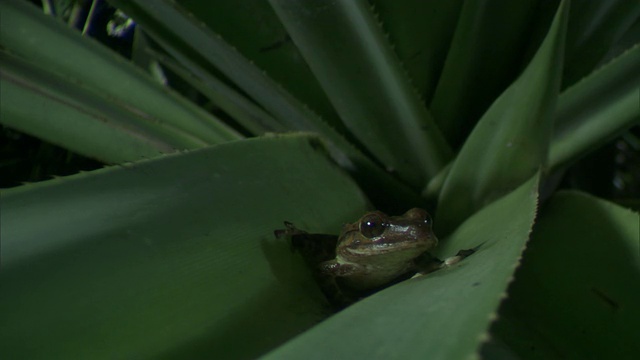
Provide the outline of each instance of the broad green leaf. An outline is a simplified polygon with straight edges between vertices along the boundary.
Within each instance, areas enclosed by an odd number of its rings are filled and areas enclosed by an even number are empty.
[[[637,45],[560,94],[554,116],[554,128],[549,151],[549,168],[559,169],[582,157],[621,133],[626,129],[640,122],[640,96],[638,92],[640,87],[640,45]],[[437,197],[451,166],[447,166],[435,177],[430,182],[423,192],[423,196],[429,199]]]
[[[603,1],[581,0],[573,0],[570,12],[570,18],[567,31],[566,56],[563,78],[563,88],[571,86],[590,73],[600,63],[611,48],[640,17],[640,2],[636,0],[611,0]]]
[[[270,79],[265,73],[254,65],[219,36],[195,20],[194,16],[175,3],[165,0],[152,3],[145,1],[130,1],[110,0],[113,4],[134,18],[145,31],[172,56],[191,72],[202,78],[201,71],[219,71],[274,116],[279,123],[284,124],[290,129],[317,131],[332,140],[340,136],[296,99]]]
[[[6,50],[34,63],[45,64],[49,71],[61,73],[74,78],[96,93],[101,93],[111,101],[159,124],[165,123],[207,143],[214,144],[241,138],[237,133],[211,115],[156,82],[117,54],[88,38],[83,38],[80,33],[69,28],[64,23],[44,14],[32,5],[20,0],[3,0],[0,4],[0,44]]]
[[[373,4],[375,12],[384,29],[388,34],[389,39],[416,89],[423,99],[431,99],[438,81],[458,20],[463,0],[443,1],[385,0],[368,0]]]
[[[187,153],[167,156],[16,188],[2,193],[1,248],[0,346],[5,359],[61,358],[66,359],[157,358],[253,358],[318,322],[326,315],[324,301],[301,259],[292,253],[286,241],[273,239],[273,229],[282,228],[284,219],[313,232],[335,232],[346,220],[356,218],[366,209],[366,200],[353,181],[328,159],[316,137],[294,135],[233,142]]]
[[[282,0],[272,0],[270,2],[345,124],[363,145],[386,167],[415,188],[420,188],[445,165],[452,156],[449,147],[414,90],[376,20],[365,1],[343,1],[329,2]]]
[[[335,129],[344,134],[346,129],[340,120],[329,100],[280,21],[267,1],[243,0],[223,1],[179,0],[179,4],[235,48],[245,57],[267,73],[269,77],[318,114]]]
[[[451,231],[466,218],[479,209],[503,194],[518,186],[546,164],[554,110],[559,87],[563,50],[564,35],[566,28],[569,1],[562,1],[547,36],[534,57],[521,76],[495,101],[476,126],[455,160],[443,186],[438,202],[437,231],[445,234]]]
[[[554,131],[549,155],[551,168],[558,168],[565,166],[594,149],[610,140],[634,124],[640,124],[640,44],[632,48],[565,91],[560,95],[555,115]]]
[[[224,111],[253,135],[262,135],[269,131],[284,130],[271,116],[242,94],[211,74],[204,71],[199,71],[200,77],[193,74],[169,57],[153,52],[153,57],[161,64],[190,84],[193,88],[197,90],[207,97],[213,103]],[[192,68],[197,65],[193,64]]]
[[[522,51],[528,39],[529,24],[535,13],[534,8],[537,2],[533,0],[487,0],[483,1],[465,1],[460,16],[445,64],[440,75],[438,84],[429,107],[438,125],[451,145],[457,148],[462,144],[474,125],[496,97],[515,79],[522,68]]]
[[[494,333],[515,351],[523,359],[558,358],[631,359],[640,352],[640,345],[637,338],[640,315],[640,244],[639,214],[609,202],[575,191],[559,192],[551,198],[541,215],[523,260],[494,329]]]
[[[166,124],[158,124],[120,104],[113,102],[99,93],[95,93],[73,78],[48,72],[40,67],[15,57],[0,50],[0,85],[2,89],[0,100],[0,120],[3,124],[93,158],[109,163],[118,163],[152,157],[182,149],[193,149],[206,145],[203,141]]]
[[[400,283],[371,296],[353,305],[270,353],[267,359],[325,359],[329,358],[348,359],[464,359],[473,357],[483,340],[488,336],[487,330],[506,290],[532,227],[536,213],[538,176],[534,177],[519,188],[473,215],[449,237],[442,241],[442,247],[437,253],[441,258],[454,255],[458,250],[479,247],[476,253],[451,268]]]
[[[640,16],[636,21],[612,47],[609,52],[605,57],[602,64],[605,64],[621,54],[625,51],[631,48],[639,43],[640,35]]]
[[[195,63],[207,71],[220,71],[246,94],[275,118],[281,124],[291,130],[301,130],[321,134],[328,142],[328,148],[331,154],[342,167],[350,171],[355,180],[365,190],[377,207],[390,211],[403,211],[421,201],[415,192],[397,180],[390,174],[364,155],[342,136],[254,65],[209,29],[204,26],[177,4],[164,0],[152,2],[137,0],[127,1],[111,0],[109,1],[134,18],[150,36],[191,72],[199,76],[199,69],[190,65]],[[391,193],[393,197],[386,196]]]

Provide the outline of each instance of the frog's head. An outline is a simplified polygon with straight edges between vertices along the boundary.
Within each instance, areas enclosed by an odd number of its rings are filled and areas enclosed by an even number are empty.
[[[432,230],[432,219],[424,209],[414,208],[399,216],[389,216],[379,211],[370,212],[366,214],[358,221],[352,224],[345,225],[339,238],[336,251],[338,255],[347,260],[356,262],[380,255],[391,255],[395,258],[402,259],[412,259],[427,251],[431,250],[437,245],[438,241]]]

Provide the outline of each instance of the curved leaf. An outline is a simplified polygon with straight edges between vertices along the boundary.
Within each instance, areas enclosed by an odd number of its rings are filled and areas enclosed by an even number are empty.
[[[523,73],[493,104],[474,129],[455,160],[449,173],[439,196],[436,229],[440,233],[447,233],[478,209],[505,193],[518,186],[546,164],[552,127],[552,116],[559,88],[564,39],[569,1],[562,1],[560,5],[545,41]]]
[[[334,232],[347,219],[356,218],[365,210],[366,200],[351,179],[329,160],[317,138],[298,135],[240,141],[177,155],[168,156],[16,188],[2,193],[0,300],[0,347],[5,358],[90,358],[94,359],[184,357],[224,355],[229,358],[254,357],[323,319],[325,312],[323,299],[301,259],[293,255],[285,241],[273,239],[273,233],[286,219],[313,232]]]
[[[318,114],[341,134],[345,133],[345,129],[329,100],[280,21],[268,1],[243,0],[223,1],[179,0],[179,4],[186,9],[224,39],[258,67],[263,70],[277,83]]]
[[[640,44],[638,44],[562,93],[559,98],[555,116],[554,130],[549,157],[551,167],[556,169],[565,166],[613,138],[634,124],[640,124]]]
[[[522,51],[528,37],[530,22],[535,12],[536,1],[485,0],[483,1],[465,1],[457,25],[433,98],[429,99],[429,107],[438,125],[449,142],[455,149],[460,146],[478,120],[494,99],[515,79],[522,68]]]
[[[236,132],[214,117],[156,82],[117,54],[87,38],[83,38],[80,33],[69,28],[63,23],[42,13],[32,5],[20,0],[7,0],[0,3],[1,26],[0,37],[0,44],[7,50],[34,63],[46,64],[47,70],[64,74],[75,78],[96,93],[102,93],[113,102],[155,122],[168,124],[211,145],[241,138]]]
[[[611,48],[640,17],[640,3],[636,0],[612,0],[604,1],[574,0],[571,7],[567,33],[566,56],[562,87],[566,88],[575,84],[583,77],[588,75],[600,63]]]
[[[283,128],[273,128],[274,125],[279,124],[271,116],[249,99],[242,94],[211,74],[204,71],[200,71],[198,76],[190,72],[188,69],[181,66],[174,60],[155,51],[148,49],[147,52],[162,65],[180,77],[205,96],[224,111],[248,131],[255,136],[263,135],[269,131],[284,130]],[[196,67],[195,63],[191,68]]]
[[[204,141],[167,124],[155,122],[126,107],[122,107],[106,98],[100,93],[95,93],[72,78],[48,72],[44,69],[0,50],[0,85],[2,89],[0,100],[0,120],[3,124],[93,158],[109,163],[119,163],[158,156],[163,153],[171,153],[177,150],[198,148],[207,145]]]
[[[408,74],[412,83],[423,99],[430,99],[433,95],[445,61],[459,16],[463,1],[459,0],[439,1],[389,0],[368,0],[374,4],[374,10],[388,35],[389,39]]]
[[[291,130],[300,130],[318,133],[327,140],[330,153],[342,167],[348,170],[360,185],[371,197],[377,207],[389,210],[404,211],[421,200],[414,192],[363,154],[341,135],[243,56],[216,34],[195,19],[195,17],[173,2],[162,0],[152,2],[139,0],[124,1],[118,0],[110,0],[138,22],[150,36],[193,73],[199,75],[197,67],[190,67],[194,62],[202,66],[202,71],[213,71],[217,69],[222,72],[242,90],[267,111],[282,125]],[[385,193],[393,193],[394,197],[390,199]]]
[[[272,5],[345,124],[360,141],[386,168],[391,170],[415,188],[420,188],[445,165],[451,156],[451,150],[408,80],[398,60],[371,12],[364,1],[343,1],[327,2],[288,0],[271,0]]]
[[[266,359],[325,359],[330,358],[351,359],[462,359],[474,357],[483,339],[488,336],[487,331],[506,289],[531,230],[536,216],[538,176],[535,176],[522,186],[473,215],[449,237],[443,241],[444,246],[437,251],[441,258],[454,255],[458,250],[479,247],[476,253],[451,268],[400,283],[371,296],[353,305],[270,353]]]
[[[603,358],[632,359],[640,352],[640,345],[637,340],[637,327],[640,316],[640,241],[639,214],[614,204],[583,193],[571,191],[558,193],[551,198],[540,218],[509,293],[509,297],[501,310],[494,332],[522,358]]]

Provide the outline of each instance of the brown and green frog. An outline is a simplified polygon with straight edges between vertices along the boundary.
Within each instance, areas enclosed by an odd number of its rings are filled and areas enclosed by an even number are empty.
[[[293,248],[301,253],[306,262],[311,266],[321,288],[331,303],[338,308],[345,306],[384,287],[418,274],[425,274],[456,262],[471,254],[474,250],[462,250],[456,256],[443,261],[430,256],[429,251],[437,247],[438,241],[432,229],[432,219],[424,209],[414,208],[399,216],[389,216],[379,211],[368,212],[355,222],[344,226],[339,236],[319,234],[310,234],[297,228],[289,222],[285,222],[286,230],[275,230],[276,237],[290,236]]]

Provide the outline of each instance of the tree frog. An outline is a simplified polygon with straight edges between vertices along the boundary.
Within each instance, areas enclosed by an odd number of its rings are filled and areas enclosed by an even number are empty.
[[[450,258],[443,262],[431,257],[428,252],[437,246],[438,240],[432,229],[432,219],[424,209],[412,208],[402,215],[396,216],[389,216],[379,211],[368,212],[355,222],[344,226],[339,236],[319,234],[310,234],[297,228],[289,222],[285,222],[286,230],[275,230],[276,237],[291,236],[293,248],[301,253],[305,260],[313,269],[317,280],[330,302],[338,307],[342,307],[385,286],[407,278],[418,273],[427,273],[457,261]],[[457,260],[469,255],[473,250],[465,250],[458,253]]]

